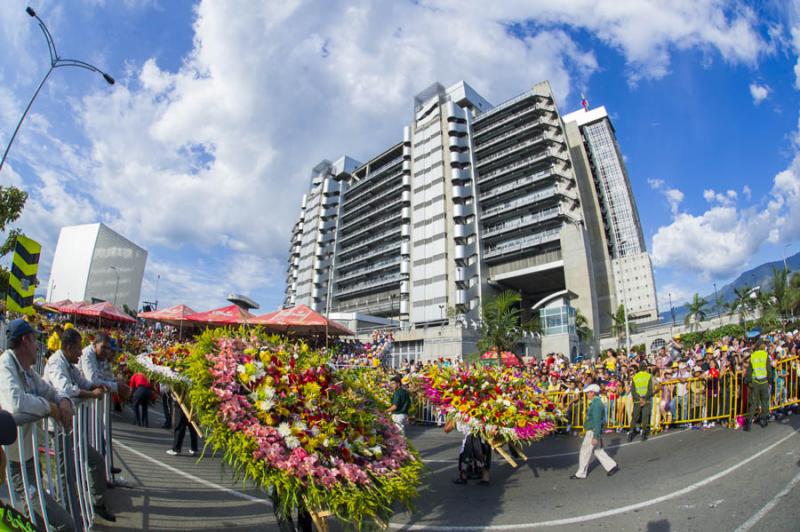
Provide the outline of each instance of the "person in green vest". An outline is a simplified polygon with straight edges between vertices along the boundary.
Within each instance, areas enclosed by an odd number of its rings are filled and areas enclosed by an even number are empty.
[[[633,413],[630,430],[628,436],[628,441],[631,442],[635,437],[637,423],[641,426],[642,441],[646,441],[648,437],[650,426],[650,418],[652,410],[652,398],[654,394],[654,386],[652,377],[646,364],[641,366],[638,372],[634,374],[633,379],[632,393],[633,399]]]
[[[765,342],[759,341],[757,348],[750,357],[750,362],[745,377],[745,382],[748,386],[749,413],[743,430],[749,431],[752,420],[757,419],[762,427],[766,427],[768,423],[770,399],[770,394],[769,383],[773,377],[773,368],[768,355],[765,349]],[[760,417],[756,418],[756,411],[760,407]]]
[[[593,455],[597,457],[603,467],[607,472],[607,476],[612,476],[621,470],[617,464],[602,448],[602,435],[606,420],[605,407],[599,396],[600,389],[597,384],[592,384],[583,389],[590,402],[584,424],[585,434],[579,455],[579,464],[577,472],[571,475],[570,479],[585,479],[587,475],[589,466]]]

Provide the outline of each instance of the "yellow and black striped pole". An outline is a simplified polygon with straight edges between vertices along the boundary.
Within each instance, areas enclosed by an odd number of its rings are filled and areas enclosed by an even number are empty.
[[[22,235],[18,235],[16,242],[9,281],[9,288],[6,301],[8,311],[29,315],[33,314],[33,300],[35,288],[38,283],[37,277],[38,265],[41,249],[41,244]]]

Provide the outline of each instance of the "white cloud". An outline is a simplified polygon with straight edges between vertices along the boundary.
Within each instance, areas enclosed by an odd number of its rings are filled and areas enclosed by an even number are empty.
[[[667,187],[663,179],[648,179],[648,183],[652,189],[660,191],[666,199],[673,217],[679,213],[680,205],[684,199],[684,193],[679,189]]]
[[[770,87],[767,85],[761,85],[757,83],[753,82],[749,86],[750,93],[753,100],[754,105],[758,106],[762,101],[766,99],[771,91]]]
[[[748,202],[752,197],[752,192],[751,188],[747,185],[744,185],[743,189],[742,190],[743,195]]]
[[[712,204],[709,209],[698,215],[683,212],[675,214],[671,223],[658,229],[652,240],[652,258],[655,266],[692,272],[707,277],[727,277],[739,271],[755,257],[764,243],[788,243],[800,240],[800,220],[793,211],[800,202],[800,152],[797,152],[790,166],[775,176],[769,195],[759,205],[741,209],[736,205],[737,192],[730,189],[723,194],[710,190],[704,190],[704,198]],[[742,191],[749,200],[751,192],[748,186]]]
[[[703,196],[706,201],[710,203],[718,203],[724,206],[731,206],[735,204],[739,194],[734,190],[728,190],[724,193],[716,191],[712,189],[704,189]]]
[[[142,245],[194,251],[193,257],[208,257],[189,268],[186,259],[166,261],[152,254],[149,269],[168,265],[186,279],[181,284],[173,273],[168,285],[187,298],[209,284],[247,287],[281,286],[289,234],[310,169],[323,158],[332,159],[346,153],[364,161],[399,139],[414,95],[436,80],[446,84],[463,78],[496,104],[547,78],[562,102],[599,68],[594,52],[577,45],[570,31],[587,31],[625,56],[630,81],[659,78],[668,72],[671,51],[691,49],[717,53],[730,63],[753,64],[768,47],[758,35],[754,13],[747,6],[730,9],[718,0],[600,2],[596,0],[485,3],[479,2],[327,2],[323,11],[313,2],[231,4],[203,1],[196,8],[193,47],[176,71],[165,70],[154,58],[127,66],[114,89],[103,88],[78,102],[65,98],[85,138],[76,143],[60,141],[43,115],[32,114],[14,148],[14,165],[31,169],[25,177],[32,194],[22,225],[54,242],[60,225],[100,219]],[[17,117],[29,86],[42,72],[28,52],[41,37],[34,25],[20,24],[17,6],[0,9],[0,42],[7,57],[14,57],[14,84],[7,84],[0,67],[0,118]],[[676,217],[684,193],[654,180]],[[233,274],[209,256],[222,248],[229,264],[243,264]],[[69,13],[51,13],[54,24]]]

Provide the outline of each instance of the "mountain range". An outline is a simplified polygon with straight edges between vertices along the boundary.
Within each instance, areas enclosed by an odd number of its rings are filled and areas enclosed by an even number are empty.
[[[773,268],[778,269],[784,269],[784,260],[778,260],[764,263],[742,273],[733,281],[723,286],[718,288],[719,297],[727,304],[735,299],[734,290],[746,287],[759,287],[763,290],[770,290],[772,285]],[[786,259],[786,266],[791,273],[800,270],[800,252]],[[688,311],[688,302],[673,308],[676,322],[682,322]],[[714,304],[716,295],[712,292],[701,296],[709,302],[708,313],[717,313]],[[667,310],[658,314],[663,321],[670,321],[672,317],[670,311]]]

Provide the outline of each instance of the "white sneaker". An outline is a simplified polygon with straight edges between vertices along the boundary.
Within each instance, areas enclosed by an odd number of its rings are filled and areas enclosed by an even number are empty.
[[[191,450],[186,453],[190,456],[195,456],[197,453],[197,451]]]
[[[175,456],[180,455],[180,451],[176,451],[172,449],[168,449],[166,452],[166,454],[173,456]]]

